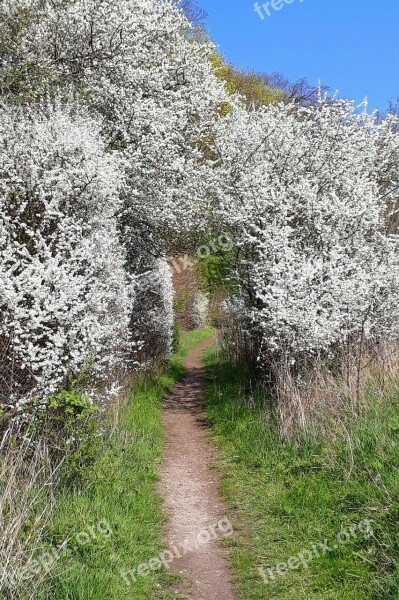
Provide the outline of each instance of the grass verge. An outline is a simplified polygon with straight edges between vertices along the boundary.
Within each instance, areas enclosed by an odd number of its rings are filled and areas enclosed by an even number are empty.
[[[165,521],[161,511],[161,501],[157,494],[158,473],[163,451],[163,432],[161,422],[161,404],[166,392],[182,377],[184,370],[182,359],[189,349],[211,334],[212,330],[181,333],[181,349],[171,360],[167,368],[159,373],[148,373],[132,386],[129,392],[120,417],[120,426],[103,447],[90,473],[79,490],[75,492],[68,490],[62,494],[47,532],[50,549],[57,548],[67,539],[64,549],[57,559],[56,574],[35,598],[42,600],[84,600],[135,599],[139,600],[168,599],[173,597],[169,590],[173,578],[164,570],[152,572],[128,586],[121,573],[136,567],[160,555]]]
[[[398,530],[399,504],[399,447],[398,442],[399,420],[398,385],[393,388],[382,403],[369,394],[370,411],[368,420],[358,423],[347,439],[321,443],[306,439],[300,444],[281,441],[273,413],[246,389],[248,383],[237,370],[220,363],[214,347],[205,353],[204,360],[207,367],[207,414],[222,455],[223,493],[233,511],[238,534],[232,543],[231,561],[239,596],[242,600],[386,600],[399,598],[399,537]]]

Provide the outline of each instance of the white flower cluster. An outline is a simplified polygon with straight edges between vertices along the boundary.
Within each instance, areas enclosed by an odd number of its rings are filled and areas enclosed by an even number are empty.
[[[205,194],[203,190],[204,150],[202,141],[207,139],[219,120],[219,110],[226,97],[224,85],[217,80],[209,59],[213,48],[205,39],[197,39],[190,35],[190,24],[173,1],[135,0],[74,0],[48,3],[46,14],[27,42],[28,52],[34,62],[41,62],[59,81],[72,83],[85,90],[90,109],[104,118],[103,134],[111,150],[120,154],[124,161],[126,182],[119,221],[122,238],[127,250],[127,269],[132,276],[153,278],[154,287],[147,290],[138,289],[136,308],[131,318],[131,335],[137,344],[144,343],[141,356],[145,358],[159,356],[170,345],[164,341],[171,336],[159,331],[159,323],[165,329],[173,320],[171,285],[159,284],[159,259],[166,259],[165,231],[188,231],[206,225]]]
[[[351,340],[374,340],[398,334],[399,280],[397,221],[396,213],[399,181],[399,137],[396,117],[379,121],[345,102],[321,98],[310,106],[278,105],[250,109],[238,98],[229,96],[211,66],[212,45],[192,28],[174,0],[3,0],[0,7],[0,36],[2,40],[0,214],[0,403],[21,407],[33,397],[44,400],[89,363],[98,380],[127,363],[132,348],[142,348],[137,356],[144,362],[170,351],[173,316],[173,285],[166,257],[171,231],[183,240],[187,233],[201,233],[216,223],[235,243],[230,277],[239,283],[234,305],[234,317],[258,345],[261,360],[284,353],[292,360],[330,350]],[[207,299],[197,297],[196,310],[199,324],[205,318]]]
[[[118,241],[116,222],[123,173],[114,157],[106,152],[98,124],[77,107],[62,105],[40,111],[0,106],[0,315],[0,355],[1,403],[25,403],[32,394],[42,399],[54,391],[70,375],[75,377],[91,357],[94,361],[94,369],[97,373],[113,367],[120,353],[125,355],[129,348],[128,329],[132,300],[121,246]]]
[[[190,24],[172,0],[4,0],[0,8],[0,35],[2,39],[0,213],[0,404],[21,409],[34,398],[43,402],[70,377],[76,377],[88,362],[98,379],[127,363],[131,349],[145,346],[143,361],[170,351],[173,325],[173,289],[171,275],[166,259],[165,231],[186,230],[205,223],[202,187],[202,141],[214,128],[226,91],[213,72],[208,58],[213,47],[204,39],[190,35]],[[143,274],[152,285],[139,286]]]
[[[196,328],[203,328],[207,323],[208,318],[209,314],[209,299],[205,293],[201,291],[198,291],[195,296],[192,311],[192,316],[193,322]]]
[[[266,360],[282,353],[291,360],[336,348],[349,340],[376,341],[384,336],[396,336],[399,331],[399,252],[397,231],[387,232],[387,223],[390,219],[389,206],[396,206],[399,174],[399,138],[391,118],[380,123],[364,111],[359,113],[350,102],[332,101],[321,97],[316,105],[303,108],[280,104],[247,111],[238,101],[216,135],[219,173],[211,179],[210,192],[219,207],[219,219],[229,226],[238,251],[237,274],[246,308],[242,312],[242,323],[260,343],[259,358]]]

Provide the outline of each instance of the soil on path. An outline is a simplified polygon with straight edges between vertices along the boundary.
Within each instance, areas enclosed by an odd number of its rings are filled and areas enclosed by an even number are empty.
[[[161,493],[164,499],[165,509],[170,519],[167,535],[167,542],[169,549],[175,547],[181,555],[183,546],[186,552],[183,557],[174,559],[170,566],[171,571],[183,577],[183,581],[177,585],[174,591],[181,597],[193,600],[235,600],[229,577],[229,569],[225,550],[219,546],[223,534],[215,525],[226,516],[226,507],[219,497],[220,478],[214,466],[216,459],[216,451],[214,445],[208,437],[206,424],[202,411],[205,374],[201,361],[202,352],[214,342],[214,337],[203,342],[188,354],[184,362],[187,371],[182,382],[175,386],[165,403],[163,417],[166,438],[164,462],[161,477]],[[202,543],[196,548],[199,533]],[[187,539],[191,548],[182,545]],[[201,532],[210,531],[202,537]],[[222,530],[227,531],[223,523]]]

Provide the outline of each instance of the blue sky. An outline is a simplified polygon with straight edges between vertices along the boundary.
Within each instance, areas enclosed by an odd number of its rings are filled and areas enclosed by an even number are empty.
[[[290,0],[292,4],[283,4],[284,0],[273,0],[278,7],[279,3],[284,7],[277,11],[269,7],[270,16],[262,9],[263,21],[254,9],[254,0],[198,0],[200,5],[208,12],[206,27],[228,61],[236,66],[249,68],[262,72],[279,72],[294,82],[305,77],[316,86],[319,80],[341,95],[359,101],[368,96],[370,110],[377,108],[385,111],[389,100],[399,97],[399,0]],[[266,0],[259,0],[260,6]]]

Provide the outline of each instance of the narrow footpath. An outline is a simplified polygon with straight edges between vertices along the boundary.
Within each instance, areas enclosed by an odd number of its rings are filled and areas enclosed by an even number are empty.
[[[231,533],[226,508],[219,495],[220,476],[214,466],[216,459],[216,450],[208,435],[206,423],[202,411],[202,404],[205,392],[205,373],[201,360],[202,352],[214,342],[214,338],[209,338],[189,352],[184,362],[187,371],[182,382],[176,385],[166,400],[163,412],[163,421],[166,437],[165,454],[160,487],[164,502],[165,510],[169,517],[167,536],[168,547],[176,550],[175,556],[183,555],[171,561],[170,568],[172,572],[180,575],[183,579],[174,590],[178,596],[192,600],[236,600],[231,586],[229,568],[225,550],[220,547],[220,541]]]

